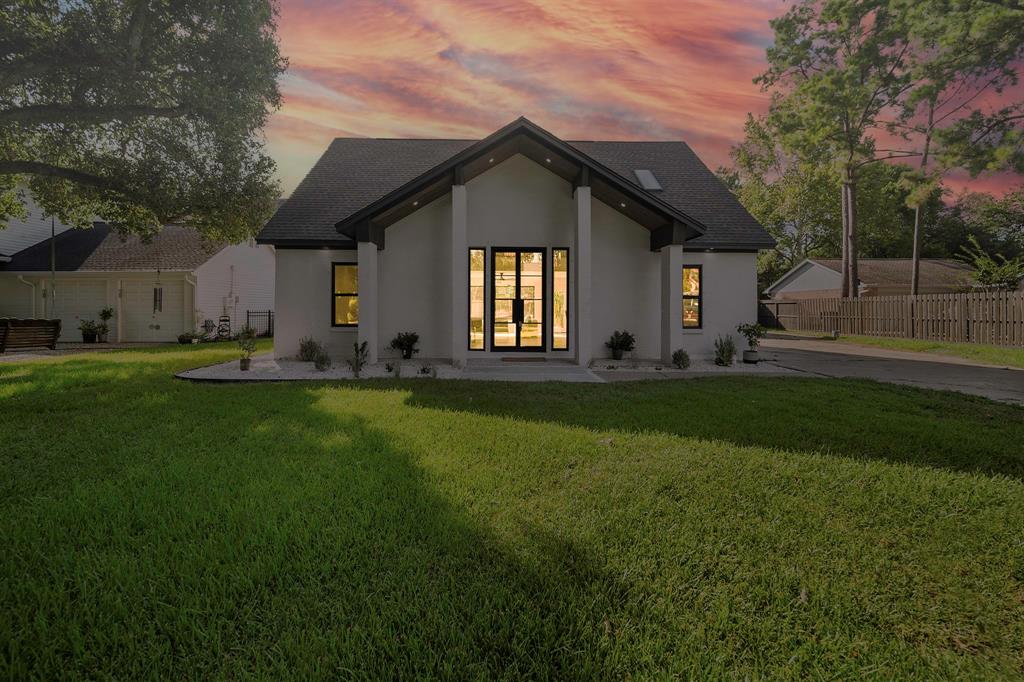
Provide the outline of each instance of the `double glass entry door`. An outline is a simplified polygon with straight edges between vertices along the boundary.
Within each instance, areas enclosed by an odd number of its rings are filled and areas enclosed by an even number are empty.
[[[545,286],[545,253],[543,249],[518,248],[514,249],[496,249],[492,251],[493,264],[492,347],[496,350],[544,350]]]

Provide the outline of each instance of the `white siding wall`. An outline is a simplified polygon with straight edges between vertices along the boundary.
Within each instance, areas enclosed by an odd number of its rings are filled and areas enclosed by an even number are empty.
[[[232,321],[232,330],[237,332],[246,324],[246,311],[265,311],[274,309],[275,291],[274,277],[275,261],[273,247],[244,243],[224,248],[196,270],[195,318],[200,326],[206,318],[217,322],[220,315],[228,315]]]
[[[20,282],[14,274],[0,274],[0,317],[28,318],[33,317],[33,311],[32,288]]]
[[[801,266],[784,281],[771,292],[774,297],[781,297],[788,293],[808,291],[816,291],[835,290],[837,296],[842,283],[841,274],[823,266],[808,261]]]
[[[356,250],[324,250],[276,249],[275,298],[276,309],[274,349],[276,357],[289,358],[297,356],[300,337],[310,336],[324,345],[336,362],[351,355],[358,331],[354,328],[335,328],[331,326],[332,312],[332,262],[357,262]]]
[[[51,234],[51,219],[43,214],[42,209],[35,204],[27,190],[24,195],[24,199],[27,215],[25,219],[9,219],[4,227],[0,228],[0,254],[10,256],[49,238]],[[55,234],[59,234],[70,228],[59,221],[54,220],[52,228]]]

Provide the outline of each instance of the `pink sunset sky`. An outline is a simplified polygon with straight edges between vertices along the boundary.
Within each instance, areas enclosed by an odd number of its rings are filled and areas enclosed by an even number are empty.
[[[266,131],[270,154],[276,159],[284,193],[289,194],[335,136],[481,138],[522,114],[563,139],[682,139],[689,143],[711,169],[729,162],[729,147],[741,139],[746,113],[762,113],[769,99],[751,80],[765,68],[765,50],[773,38],[768,20],[786,11],[784,0],[750,0],[746,2],[623,0],[281,0],[279,30],[282,50],[291,63],[281,82],[284,105],[273,117]],[[948,184],[955,189],[1001,192],[1022,182],[1019,175],[952,179]]]

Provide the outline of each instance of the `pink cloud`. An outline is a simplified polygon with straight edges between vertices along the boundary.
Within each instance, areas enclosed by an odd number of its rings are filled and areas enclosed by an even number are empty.
[[[645,0],[345,0],[282,0],[279,26],[282,48],[292,64],[282,84],[285,105],[273,118],[266,134],[286,192],[290,192],[335,135],[360,135],[380,137],[481,137],[522,114],[562,137],[572,139],[685,139],[711,168],[728,162],[729,147],[741,138],[745,114],[765,111],[768,99],[751,80],[764,69],[765,49],[773,37],[767,21],[785,9],[780,0],[722,3],[715,0],[680,2]]]

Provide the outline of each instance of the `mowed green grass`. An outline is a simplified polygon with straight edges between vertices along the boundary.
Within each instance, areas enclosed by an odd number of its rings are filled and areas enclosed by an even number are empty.
[[[982,344],[945,342],[914,339],[897,339],[863,336],[842,336],[839,341],[888,349],[954,356],[988,364],[1011,367],[1024,368],[1024,348],[1020,348]]]
[[[614,678],[636,677],[1013,678],[1024,672],[1024,409],[976,398],[858,381],[740,377],[600,385],[535,385],[415,380],[333,384],[192,384],[170,378],[174,371],[235,357],[227,346],[102,354],[0,366],[0,678],[83,678]]]

